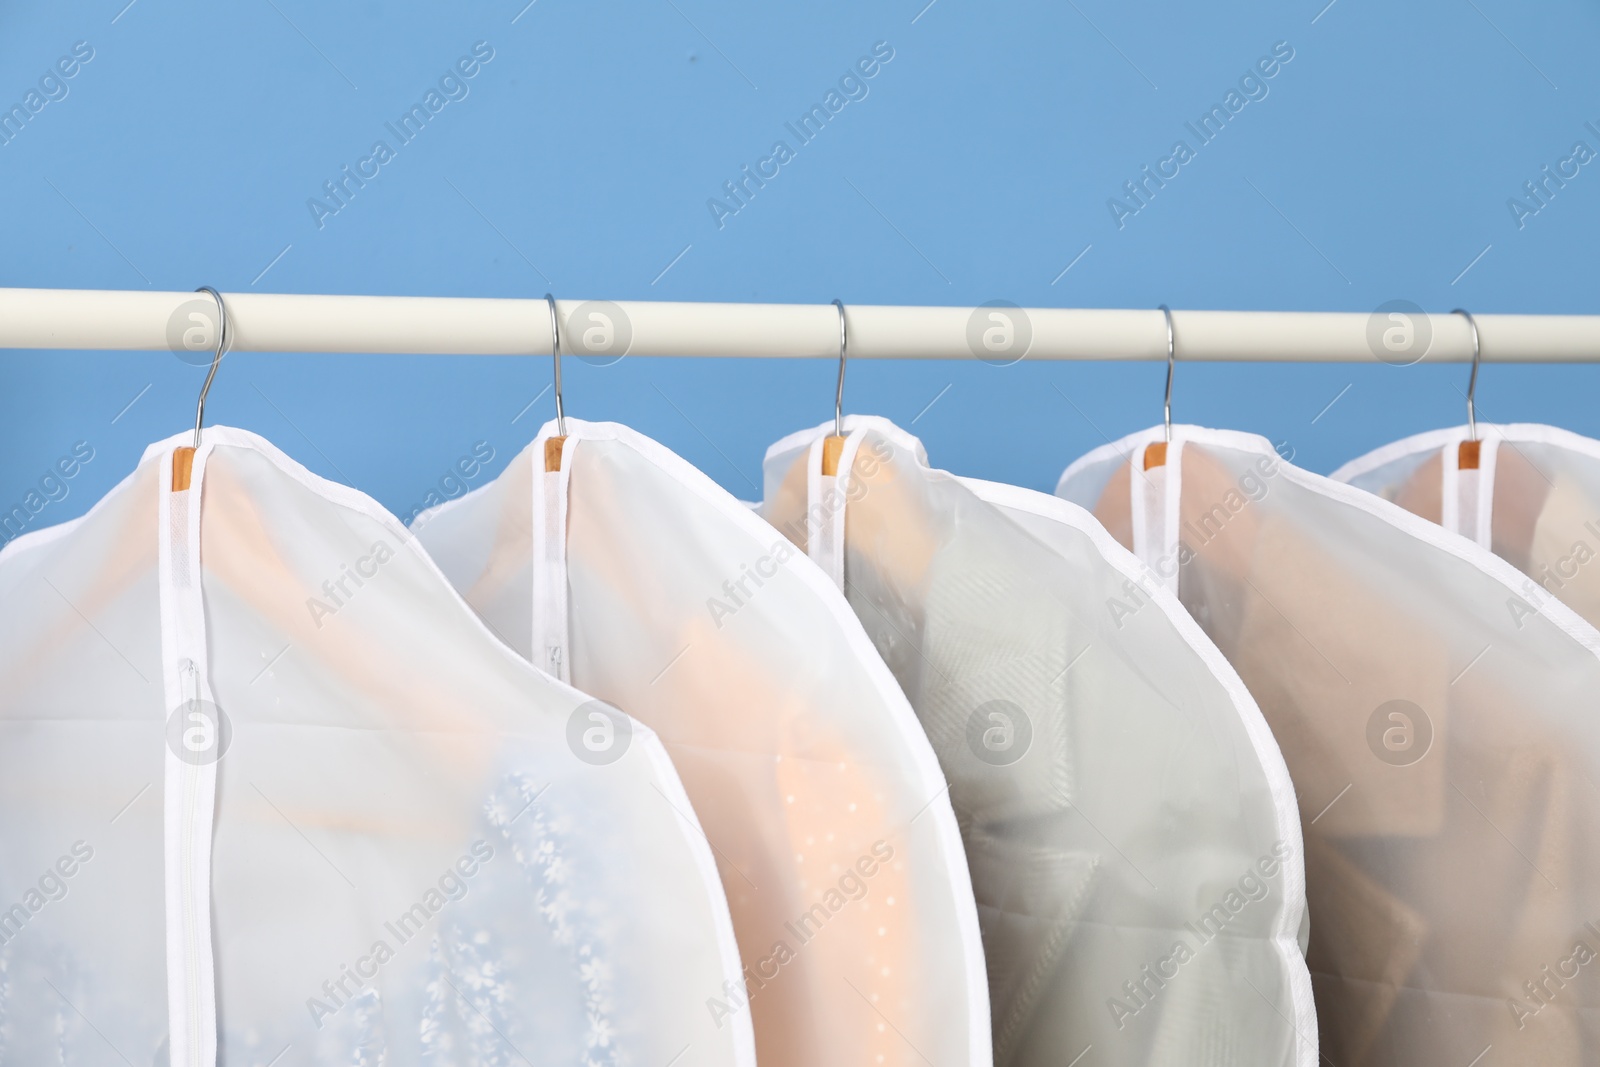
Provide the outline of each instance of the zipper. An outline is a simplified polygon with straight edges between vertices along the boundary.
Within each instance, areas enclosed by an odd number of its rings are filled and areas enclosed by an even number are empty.
[[[209,449],[174,451],[171,480],[161,498],[158,530],[159,588],[164,688],[170,710],[165,735],[163,802],[163,835],[169,1051],[171,1067],[215,1067],[217,1056],[216,1011],[210,901],[211,838],[214,819],[217,762],[223,739],[221,715],[212,701],[204,666],[208,658],[199,560],[200,488]],[[194,716],[203,716],[205,745],[196,749],[192,744]]]
[[[560,448],[551,448],[555,438],[546,439],[545,462],[533,464],[533,514],[532,637],[533,659],[560,681],[570,683],[570,658],[568,648],[570,638],[567,545],[568,490],[573,455],[579,443],[578,438],[562,438]]]

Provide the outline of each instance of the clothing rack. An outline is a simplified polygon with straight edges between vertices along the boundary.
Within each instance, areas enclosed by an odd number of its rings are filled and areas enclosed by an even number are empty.
[[[511,299],[225,293],[230,351],[418,354],[549,355],[552,347],[548,306],[543,298]],[[1166,360],[1167,324],[1161,310],[846,305],[850,359],[990,359],[973,339],[988,323],[1030,335],[1024,352],[1003,348],[992,353],[993,360]],[[1392,324],[1430,337],[1427,347],[1384,356],[1387,363],[1472,361],[1471,327],[1464,315],[1436,312],[1393,319],[1382,309],[1372,313],[1173,310],[1176,359],[1189,361],[1378,362],[1374,338]],[[579,332],[597,310],[626,325],[629,356],[839,357],[838,313],[833,305],[631,301],[595,302],[559,300],[564,354],[586,355]],[[150,351],[173,348],[172,331],[192,312],[215,316],[213,299],[203,293],[0,288],[0,348]],[[1600,315],[1476,315],[1483,362],[1552,363],[1600,361]]]

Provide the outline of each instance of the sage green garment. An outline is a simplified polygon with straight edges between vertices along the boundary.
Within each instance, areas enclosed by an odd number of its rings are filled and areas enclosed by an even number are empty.
[[[1135,561],[1082,510],[1042,493],[961,479],[929,467],[920,443],[882,418],[851,418],[836,476],[822,475],[823,427],[789,436],[767,452],[764,514],[833,576],[906,693],[940,760],[967,847],[989,968],[996,1064],[1006,1067],[1064,1067],[1069,1063],[1181,1067],[1312,1066],[1316,1060],[1316,1024],[1299,936],[1304,913],[1300,832],[1289,778],[1265,723],[1237,677],[1172,597],[1145,583]]]

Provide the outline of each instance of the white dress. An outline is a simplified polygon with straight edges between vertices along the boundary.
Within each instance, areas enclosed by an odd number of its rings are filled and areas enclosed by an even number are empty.
[[[739,976],[729,916],[711,857],[660,743],[641,726],[625,759],[601,768],[579,758],[567,742],[569,721],[588,698],[514,657],[481,625],[400,523],[359,492],[321,480],[251,433],[211,426],[195,453],[186,434],[151,446],[138,468],[81,519],[16,539],[0,560],[0,986],[0,1063],[314,1065],[666,1064],[750,1067],[750,1031],[708,1022],[697,993]]]

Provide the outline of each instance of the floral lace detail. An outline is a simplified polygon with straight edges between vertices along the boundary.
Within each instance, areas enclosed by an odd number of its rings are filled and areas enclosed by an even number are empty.
[[[68,949],[49,938],[18,957],[15,951],[18,936],[12,936],[0,951],[0,1065],[11,1063],[12,1043],[17,1036],[13,1014],[18,1013],[30,1035],[50,1034],[55,1048],[53,1062],[63,1065],[81,1062],[90,1031],[72,1005],[88,1000],[75,956]],[[13,1005],[18,993],[28,1003]],[[31,1044],[29,1038],[23,1038],[24,1049]]]
[[[6,1062],[13,1033],[13,1027],[11,1019],[11,946],[7,944],[0,951],[0,1065]]]
[[[614,974],[605,957],[605,945],[595,917],[572,890],[573,866],[559,846],[572,832],[571,819],[562,813],[551,814],[535,803],[542,792],[526,774],[513,773],[485,807],[486,818],[509,844],[516,863],[534,885],[536,910],[549,926],[554,940],[569,949],[582,986],[587,1024],[583,1067],[622,1067],[626,1059],[620,1047],[612,993]]]
[[[510,989],[502,977],[505,965],[487,955],[485,948],[491,940],[488,930],[478,930],[471,938],[462,937],[460,924],[452,923],[431,942],[420,1039],[425,1063],[454,1064],[465,1062],[481,1067],[507,1067],[526,1058],[506,1037],[513,1024],[506,1011],[513,1000]]]
[[[349,1007],[354,1011],[355,1039],[349,1061],[351,1067],[386,1067],[388,1059],[383,1006],[377,989],[369,987],[350,1001]]]
[[[69,1018],[69,1004],[64,1002],[64,994],[58,988],[57,1004],[54,1017],[54,1027],[59,1063],[64,1066],[76,1061],[77,1057],[69,1056],[69,1033],[72,1024],[79,1021],[75,1014]],[[72,985],[65,981],[66,975],[58,975],[64,985],[75,994],[80,993]],[[63,958],[62,963],[66,962]]]
[[[284,1054],[292,1047],[299,1047],[301,1056],[310,1055],[308,1062],[338,1064],[342,1067],[388,1067],[390,1056],[387,1010],[379,989],[372,985],[365,985],[338,1008],[313,1035],[311,1050],[305,1049],[303,1033],[275,1027],[265,1032],[255,1028],[244,1030],[229,1027],[219,1048],[218,1063],[240,1064],[254,1067],[286,1061]],[[166,1060],[161,1060],[156,1067],[164,1067]]]

